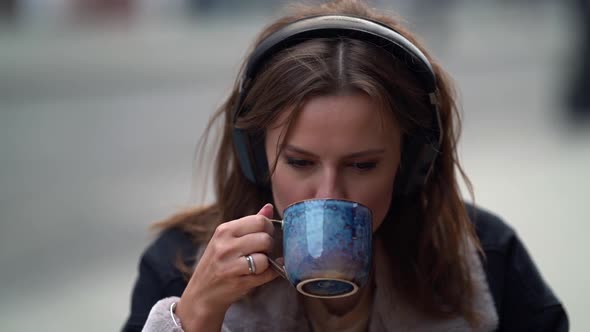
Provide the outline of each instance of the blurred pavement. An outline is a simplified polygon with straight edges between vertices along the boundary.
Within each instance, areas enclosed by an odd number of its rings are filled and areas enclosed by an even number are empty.
[[[140,254],[153,237],[148,226],[192,202],[192,166],[196,142],[208,118],[232,85],[241,58],[260,27],[271,19],[251,14],[241,17],[224,16],[200,17],[191,21],[185,18],[154,17],[98,28],[93,25],[73,27],[66,23],[0,28],[0,284],[0,331],[15,331],[117,331],[129,312],[129,299]],[[464,124],[461,147],[463,164],[474,185],[477,202],[505,218],[520,233],[542,273],[568,309],[572,331],[590,331],[590,319],[585,310],[590,291],[590,269],[585,264],[589,250],[590,223],[584,213],[590,182],[590,130],[567,126],[560,102],[572,37],[566,11],[548,2],[534,9],[475,3],[463,5],[451,12],[444,35],[434,27],[420,27],[428,44],[457,82],[463,106]]]

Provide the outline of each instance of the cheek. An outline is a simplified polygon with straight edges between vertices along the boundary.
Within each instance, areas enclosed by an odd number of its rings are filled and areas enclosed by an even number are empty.
[[[388,179],[382,178],[380,182],[373,185],[365,187],[362,191],[359,191],[357,195],[351,195],[351,199],[361,203],[370,208],[373,214],[373,232],[376,232],[382,224],[387,214],[390,207],[393,193],[393,178],[386,178]]]
[[[271,184],[275,208],[279,213],[281,219],[285,208],[291,204],[305,199],[309,199],[310,197],[301,186],[301,181],[298,181],[290,176],[285,170],[278,166],[271,179]]]
[[[393,193],[393,188],[383,188],[383,190],[377,190],[369,195],[368,195],[362,199],[357,200],[370,208],[373,213],[373,233],[377,231],[383,222],[388,211],[391,203],[391,197]]]

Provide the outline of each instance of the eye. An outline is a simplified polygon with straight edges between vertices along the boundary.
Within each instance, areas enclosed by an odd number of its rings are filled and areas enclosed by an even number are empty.
[[[296,158],[287,157],[287,164],[297,168],[302,168],[310,166],[314,165],[313,164],[313,162],[308,160]]]
[[[377,165],[377,162],[363,162],[359,163],[353,163],[349,165],[354,168],[355,168],[360,171],[366,171],[374,169]]]

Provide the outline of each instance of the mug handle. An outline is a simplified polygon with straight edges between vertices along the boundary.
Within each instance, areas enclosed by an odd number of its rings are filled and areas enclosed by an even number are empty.
[[[269,257],[268,256],[268,261],[271,267],[272,268],[282,277],[287,280],[288,280],[286,273],[285,267],[281,265],[273,259]],[[282,220],[270,219],[268,219],[272,222],[276,224],[280,225],[282,231],[283,222]]]

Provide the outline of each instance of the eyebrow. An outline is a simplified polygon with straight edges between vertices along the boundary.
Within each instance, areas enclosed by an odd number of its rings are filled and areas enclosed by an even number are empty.
[[[385,149],[367,149],[369,150],[365,150],[357,152],[352,153],[345,156],[343,157],[348,158],[355,158],[369,156],[377,155],[381,154],[385,152]],[[288,144],[283,146],[284,150],[301,154],[310,156],[316,158],[320,157],[319,156],[313,153],[292,145]]]

